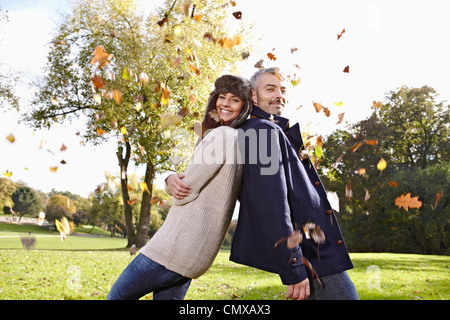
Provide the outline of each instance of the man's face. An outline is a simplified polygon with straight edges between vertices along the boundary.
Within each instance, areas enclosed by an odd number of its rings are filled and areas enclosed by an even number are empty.
[[[255,90],[252,90],[252,99],[254,104],[269,114],[273,114],[279,116],[282,114],[286,101],[286,87],[284,81],[281,81],[277,75],[273,75],[269,73],[261,75],[257,83]]]

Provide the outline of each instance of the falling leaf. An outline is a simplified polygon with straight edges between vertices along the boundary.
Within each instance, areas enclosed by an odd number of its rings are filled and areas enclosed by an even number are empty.
[[[161,116],[161,126],[175,126],[180,124],[182,120],[182,118],[181,116],[168,113],[162,113]]]
[[[95,48],[93,53],[94,57],[92,58],[91,63],[92,65],[96,65],[98,62],[98,68],[101,69],[106,65],[113,59],[114,55],[106,53],[106,52],[103,46],[100,45]]]
[[[325,107],[322,107],[324,112],[327,117],[329,117],[331,113],[329,109]]]
[[[130,206],[135,204],[138,203],[138,199],[130,199],[132,200],[127,200],[127,202]]]
[[[64,165],[68,163],[63,159],[63,160],[60,161],[60,163]]]
[[[122,126],[120,129],[120,130],[123,135],[127,135],[127,131],[125,126]]]
[[[378,141],[376,140],[368,140],[366,138],[364,142],[368,145],[377,145],[378,143]]]
[[[345,190],[345,196],[350,200],[352,199],[353,195],[352,191],[351,184],[349,181],[346,185]]]
[[[163,27],[164,24],[170,21],[169,20],[167,17],[164,17],[164,18],[158,21],[157,24],[161,27]]]
[[[9,178],[12,176],[12,172],[8,170],[5,170],[7,171],[2,174],[6,177]]]
[[[335,103],[337,102],[333,103],[338,107],[342,107],[343,106],[343,102],[341,101],[339,102]]]
[[[99,105],[101,104],[101,94],[97,93],[95,94],[94,94],[93,98],[94,96],[94,99],[95,103]]]
[[[354,152],[365,143],[361,142],[356,142],[358,143],[354,144],[351,150],[351,152]]]
[[[364,168],[359,168],[358,170],[358,174],[361,175],[365,175],[366,173],[366,169]]]
[[[242,19],[242,12],[240,11],[235,11],[237,12],[233,12],[232,15],[237,19]]]
[[[299,83],[300,85],[300,77],[296,78],[291,79],[291,83],[294,87],[298,85]]]
[[[62,217],[61,221],[60,221],[57,219],[55,219],[55,225],[58,231],[60,231],[61,240],[64,242],[66,237],[67,236],[71,234],[74,230],[74,226],[73,222],[69,222],[66,217]]]
[[[107,83],[103,81],[101,76],[97,75],[94,75],[91,79],[95,88],[100,89],[102,89],[106,84]]]
[[[149,77],[145,72],[141,72],[139,76],[139,83],[143,85],[146,85],[149,81]]]
[[[59,103],[56,97],[51,97],[51,103],[56,106],[59,106]]]
[[[313,102],[313,106],[315,107],[317,113],[321,111],[322,110],[322,106],[321,103],[317,103]]]
[[[267,56],[270,60],[275,61],[277,59],[273,53],[267,53]]]
[[[112,91],[114,100],[118,105],[121,105],[122,97],[122,92],[119,90],[116,89]]]
[[[373,108],[377,108],[381,107],[382,103],[378,101],[377,103],[377,101],[373,101]]]
[[[130,75],[127,67],[125,67],[122,75],[122,79],[126,80],[130,80]]]
[[[140,185],[142,192],[143,192],[147,191],[150,195],[151,193],[146,183],[147,182],[141,182]]]
[[[343,113],[338,114],[338,119],[339,119],[337,123],[338,124],[342,123],[344,118],[345,112]]]
[[[241,44],[242,40],[242,38],[238,35],[237,35],[233,37],[233,44],[236,46],[240,44]]]
[[[398,182],[389,180],[388,181],[389,186],[394,187],[398,187]]]
[[[345,73],[349,73],[349,66],[346,66],[343,71]]]
[[[51,172],[56,173],[58,169],[58,166],[52,166],[50,167],[49,168],[50,173]]]
[[[152,197],[150,201],[150,204],[158,204],[163,201],[162,200],[162,199],[156,196],[154,197]]]
[[[216,122],[220,122],[220,117],[216,109],[214,109],[208,113],[208,116],[215,120]]]
[[[290,49],[291,54],[292,54],[298,50],[298,48],[296,47]]]
[[[223,38],[219,40],[219,44],[224,48],[227,49],[231,49],[233,47],[234,43],[233,39],[225,37],[226,38]]]
[[[315,146],[315,157],[316,155],[317,159],[321,159],[321,158],[323,154],[323,150],[321,146]]]
[[[443,195],[443,191],[441,190],[442,191],[438,191],[436,194],[435,200],[435,204],[434,209],[436,209],[438,203],[442,197]]]
[[[200,76],[201,74],[200,70],[192,64],[189,62],[189,66],[191,70],[195,72],[196,76]]]
[[[15,138],[13,134],[9,134],[6,138],[11,144],[15,142]]]
[[[262,69],[263,68],[263,64],[264,60],[262,59],[261,59],[253,66],[258,69]]]
[[[97,130],[97,135],[100,135],[98,136],[105,134],[105,130],[101,129],[102,128],[97,128],[96,132]]]
[[[341,32],[340,34],[337,34],[337,40],[339,40],[345,32],[345,27]]]
[[[381,158],[377,165],[377,168],[380,172],[381,170],[380,174],[381,176],[382,171],[386,169],[387,165],[386,161],[382,158]]]
[[[161,103],[165,106],[167,106],[169,103],[169,97],[171,92],[167,86],[165,86],[164,85],[163,90],[161,97]]]
[[[195,15],[194,15],[193,19],[200,23],[202,18],[202,15],[201,14],[197,14]]]
[[[395,201],[395,205],[402,209],[402,207],[408,212],[409,207],[410,208],[419,208],[422,206],[422,202],[418,200],[418,196],[414,197],[411,197],[411,193],[407,193],[406,195],[402,195],[396,198]]]
[[[60,149],[60,152],[63,152],[67,150],[67,145],[66,147],[64,143],[63,143]]]

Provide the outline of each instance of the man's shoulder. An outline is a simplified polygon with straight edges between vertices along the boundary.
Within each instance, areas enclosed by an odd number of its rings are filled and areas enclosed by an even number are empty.
[[[280,127],[270,120],[258,118],[249,118],[244,124],[239,127],[239,129],[246,131],[250,129],[262,128],[271,129],[276,129],[276,130],[280,129]]]

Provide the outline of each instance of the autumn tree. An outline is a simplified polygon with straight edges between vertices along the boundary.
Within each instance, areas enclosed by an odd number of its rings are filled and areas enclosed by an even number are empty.
[[[52,123],[65,121],[75,117],[85,117],[87,126],[82,135],[91,143],[100,143],[108,139],[118,139],[117,157],[121,175],[121,187],[129,246],[136,244],[139,248],[145,244],[149,221],[153,179],[156,173],[181,167],[185,164],[186,151],[192,149],[195,136],[189,129],[194,123],[202,120],[203,112],[213,81],[224,72],[233,72],[235,62],[249,56],[246,29],[241,20],[231,13],[234,1],[191,0],[166,0],[160,9],[144,17],[137,8],[136,2],[131,0],[81,0],[76,2],[72,13],[64,19],[50,46],[45,76],[39,83],[34,103],[36,107],[30,114],[28,121],[35,127],[50,127]],[[133,222],[132,209],[133,202],[129,195],[127,171],[130,162],[147,167],[141,188],[142,194],[140,216]],[[226,27],[231,23],[238,23],[238,31],[230,32]]]
[[[41,206],[35,192],[32,188],[26,186],[22,186],[15,190],[12,194],[11,198],[14,203],[13,210],[18,213],[21,217],[25,215],[37,215],[41,209]]]
[[[449,110],[445,103],[436,101],[438,96],[432,88],[426,86],[421,88],[411,88],[403,87],[388,93],[386,102],[374,108],[371,116],[343,130],[337,130],[328,137],[324,144],[324,157],[320,167],[325,184],[329,190],[337,192],[340,199],[340,218],[344,220],[342,226],[351,250],[394,251],[432,253],[447,253],[450,248],[450,240],[447,236],[450,225],[450,213],[447,195],[450,191],[447,181],[449,177],[448,134]],[[417,200],[410,203],[410,207],[399,207],[395,201],[409,193]]]
[[[49,221],[53,221],[58,218],[59,220],[63,217],[65,217],[72,221],[73,215],[76,211],[76,208],[73,201],[66,196],[57,194],[50,197],[47,202],[46,209],[45,207],[46,219]]]

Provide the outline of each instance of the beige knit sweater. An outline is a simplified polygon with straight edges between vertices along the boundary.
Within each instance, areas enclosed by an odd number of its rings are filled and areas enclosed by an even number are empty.
[[[191,194],[180,201],[172,197],[173,204],[163,225],[144,247],[139,251],[170,270],[190,278],[197,278],[206,272],[213,262],[219,250],[229,226],[237,198],[240,190],[242,175],[242,165],[238,163],[237,130],[227,126],[222,126],[208,132],[195,148],[191,161],[185,172],[184,181],[191,186]]]

